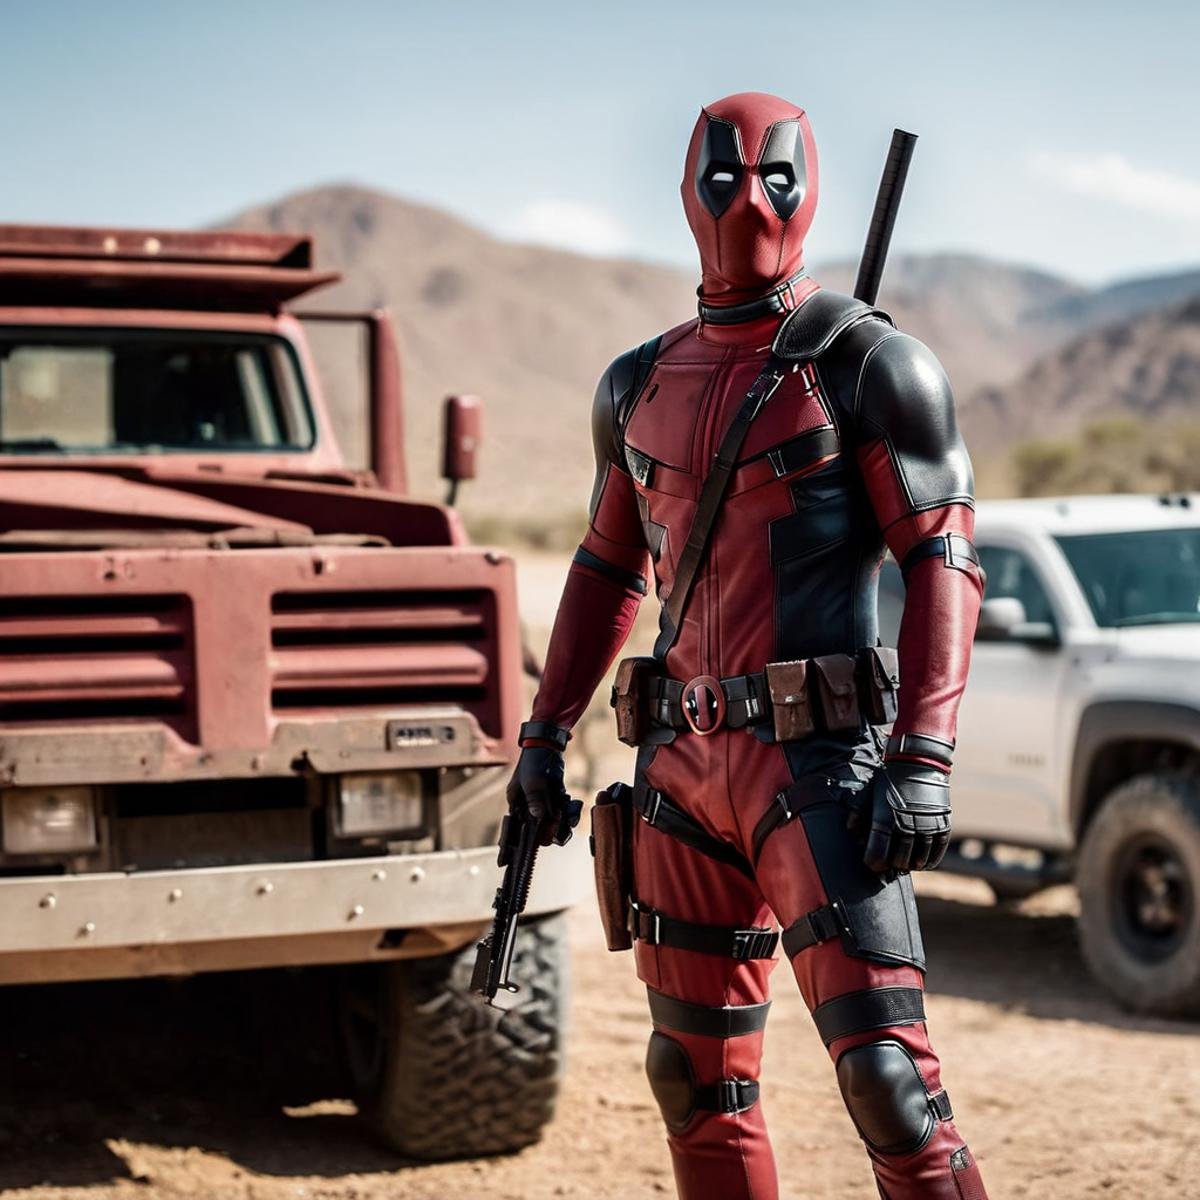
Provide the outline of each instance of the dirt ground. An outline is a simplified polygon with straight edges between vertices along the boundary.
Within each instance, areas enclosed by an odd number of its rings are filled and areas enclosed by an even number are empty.
[[[364,1138],[334,1065],[324,973],[299,971],[0,990],[0,1196],[5,1200],[296,1200],[535,1200],[672,1196],[669,1160],[641,1067],[649,1024],[630,956],[605,951],[594,912],[582,907],[571,918],[575,973],[566,1078],[557,1117],[541,1144],[511,1158],[430,1166],[400,1162]],[[959,1123],[984,1168],[993,1200],[1200,1199],[1200,1025],[1136,1018],[1120,1011],[1089,977],[1076,947],[1072,890],[1062,887],[1012,908],[995,906],[981,883],[933,876],[918,879],[930,962],[928,1013]],[[763,1099],[774,1133],[784,1196],[794,1200],[866,1200],[876,1194],[821,1045],[785,968],[779,970],[767,1041]],[[523,564],[524,605],[537,641],[549,623],[563,563]],[[599,745],[587,755],[594,771],[610,769]]]
[[[7,1200],[173,1198],[204,1200],[385,1200],[672,1196],[667,1153],[641,1070],[648,1020],[629,957],[604,950],[592,911],[581,908],[572,918],[575,976],[567,1076],[557,1118],[541,1144],[512,1158],[431,1166],[402,1163],[364,1139],[330,1061],[318,973],[284,972],[13,990],[0,994],[0,1193]],[[922,910],[931,960],[929,1014],[959,1121],[986,1171],[993,1199],[1200,1197],[1200,1027],[1124,1015],[1091,982],[1076,950],[1069,889],[1061,889],[1013,910],[993,906],[981,885],[950,879],[923,880]],[[799,1200],[864,1200],[875,1193],[822,1049],[787,975],[780,970],[768,1033],[763,1101],[773,1124],[784,1195]]]

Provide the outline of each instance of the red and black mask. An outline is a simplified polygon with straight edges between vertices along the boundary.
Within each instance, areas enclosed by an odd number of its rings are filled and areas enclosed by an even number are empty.
[[[709,303],[734,304],[756,297],[798,274],[803,264],[803,242],[812,221],[817,201],[817,160],[811,129],[802,109],[777,97],[760,93],[741,93],[718,101],[703,108],[690,142],[681,190],[686,215],[699,249],[702,273],[701,298]]]

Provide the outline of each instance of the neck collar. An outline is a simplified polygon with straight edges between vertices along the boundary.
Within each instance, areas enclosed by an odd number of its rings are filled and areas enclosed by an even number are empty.
[[[808,277],[804,268],[756,299],[732,305],[715,305],[699,300],[698,308],[701,324],[730,325],[740,324],[770,316],[777,316],[794,309],[812,287],[797,287]]]

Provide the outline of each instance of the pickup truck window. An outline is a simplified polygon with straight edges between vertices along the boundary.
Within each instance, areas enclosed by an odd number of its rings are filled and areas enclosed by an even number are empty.
[[[1005,547],[979,545],[978,550],[982,566],[986,574],[985,598],[1016,598],[1024,605],[1027,622],[1056,626],[1057,622],[1048,596],[1035,569],[1026,556],[1018,550]]]
[[[1200,622],[1200,530],[1187,528],[1061,536],[1056,539],[1081,585],[1098,625],[1105,627]]]
[[[0,455],[75,453],[95,454],[306,450],[314,443],[313,421],[298,364],[289,343],[278,337],[194,331],[28,329],[0,328]]]

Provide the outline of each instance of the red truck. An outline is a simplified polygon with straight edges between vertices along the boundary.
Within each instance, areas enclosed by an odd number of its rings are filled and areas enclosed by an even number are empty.
[[[343,964],[339,1023],[362,1113],[402,1153],[433,1158],[513,1149],[535,1139],[552,1111],[561,1066],[560,1009],[566,970],[562,914],[584,885],[577,852],[544,856],[515,961],[523,989],[506,1013],[480,1007],[466,994],[472,945],[488,922],[497,876],[494,848],[523,690],[514,562],[504,552],[470,546],[453,509],[406,496],[397,338],[385,313],[300,316],[286,306],[337,276],[314,269],[308,237],[0,226],[0,983],[84,980],[289,965]],[[308,320],[355,322],[365,328],[372,469],[350,470],[341,457],[305,335]],[[478,410],[452,398],[447,414],[449,476],[468,475]]]

